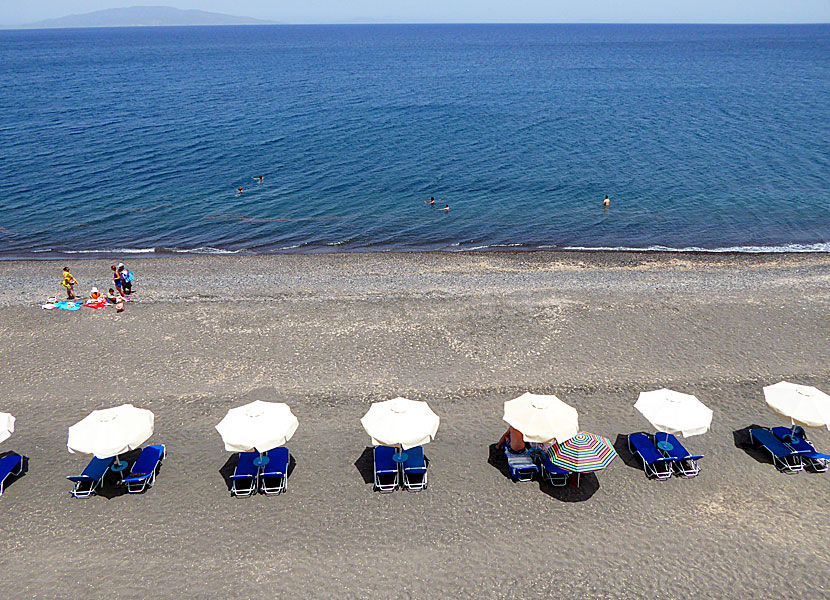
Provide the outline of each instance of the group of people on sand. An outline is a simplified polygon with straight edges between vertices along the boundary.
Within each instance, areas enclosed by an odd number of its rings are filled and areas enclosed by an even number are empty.
[[[113,287],[109,288],[107,295],[102,295],[97,287],[93,286],[90,291],[89,297],[86,302],[91,302],[95,303],[104,301],[108,304],[115,305],[117,312],[123,312],[125,301],[129,301],[133,292],[132,288],[135,275],[122,263],[111,266],[111,279]],[[73,287],[79,283],[66,266],[63,270],[63,277],[62,284],[66,291],[68,300],[78,300]]]
[[[431,207],[435,207],[436,205],[435,198],[431,197],[429,201],[427,202]],[[445,206],[439,210],[446,212],[449,212],[450,209],[448,204],[445,204]]]

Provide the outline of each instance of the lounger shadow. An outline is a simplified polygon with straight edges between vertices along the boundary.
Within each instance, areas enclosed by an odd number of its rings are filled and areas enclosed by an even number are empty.
[[[761,428],[760,425],[753,424],[741,429],[733,431],[733,439],[735,447],[744,451],[750,457],[756,461],[763,464],[773,464],[770,454],[758,446],[755,445],[749,434],[750,429]]]
[[[101,486],[97,490],[95,495],[109,499],[119,497],[127,494],[127,487],[121,483],[121,475],[120,475],[109,470],[105,476]],[[137,460],[141,453],[141,449],[135,449],[121,455],[119,455],[119,461],[132,464]],[[130,470],[129,467],[122,473],[126,477]]]
[[[374,462],[373,447],[370,446],[365,448],[361,455],[357,459],[354,463],[354,465],[360,474],[365,484],[374,484]]]
[[[627,466],[641,472],[643,471],[641,460],[629,450],[627,434],[618,434],[613,445],[620,459]]]
[[[504,454],[503,449],[497,448],[496,442],[489,445],[489,453],[487,462],[501,473],[507,479],[512,479],[505,455]]]
[[[579,487],[563,486],[554,486],[544,478],[540,482],[540,490],[544,493],[562,502],[584,502],[591,498],[598,490],[600,486],[598,478],[596,474],[592,472],[582,474]]]
[[[232,481],[231,477],[238,462],[238,454],[234,453],[229,456],[218,472],[225,482],[228,492],[230,492],[232,487]]]

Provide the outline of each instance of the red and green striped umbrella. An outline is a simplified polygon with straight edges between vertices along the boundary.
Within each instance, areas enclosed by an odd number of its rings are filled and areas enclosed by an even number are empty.
[[[575,473],[583,473],[596,471],[606,468],[618,455],[608,439],[594,434],[580,431],[573,437],[560,444],[551,446],[548,451],[552,463],[559,467]]]

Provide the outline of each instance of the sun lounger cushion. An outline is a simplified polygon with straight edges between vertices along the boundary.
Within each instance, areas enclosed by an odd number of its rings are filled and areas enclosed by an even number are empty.
[[[290,455],[288,448],[284,447],[278,447],[266,453],[269,459],[268,464],[264,466],[260,475],[261,481],[261,491],[266,494],[278,494],[286,490],[287,484],[287,477]]]
[[[806,439],[803,428],[797,426],[794,433],[792,428],[784,427],[776,427],[771,430],[775,436],[787,446],[799,454],[803,460],[806,459],[811,467],[817,471],[823,472],[827,470],[827,460],[830,459],[830,455],[818,453],[812,443]]]
[[[663,456],[659,451],[649,436],[643,433],[635,433],[628,436],[629,449],[643,461],[644,470],[647,477],[653,477],[660,480],[670,478],[671,474],[671,464],[674,459]]]
[[[780,471],[791,473],[803,470],[803,464],[798,452],[787,446],[782,442],[769,430],[765,428],[755,428],[750,430],[750,437],[757,442],[770,453],[774,464]]]
[[[427,465],[422,446],[418,446],[410,448],[405,451],[407,458],[402,464],[403,468],[403,480],[405,488],[411,491],[417,491],[426,488],[427,484]]]
[[[22,473],[23,459],[21,455],[8,455],[0,459],[0,496],[2,495],[4,482],[11,475],[18,475]]]
[[[512,478],[518,481],[530,481],[537,472],[538,474],[538,468],[534,462],[529,452],[517,453],[513,453],[505,448],[505,454],[508,463],[508,467]]]
[[[231,491],[232,495],[238,497],[249,496],[253,494],[256,489],[259,468],[253,462],[255,458],[259,455],[257,452],[240,452],[239,459],[233,475],[231,475],[232,484]]]
[[[155,481],[155,477],[157,470],[165,455],[166,450],[163,445],[152,445],[144,448],[139,457],[132,466],[129,474],[124,480],[129,493],[138,493],[153,485]]]
[[[80,476],[70,476],[66,478],[75,483],[75,487],[72,492],[73,496],[80,498],[84,498],[90,496],[97,486],[102,482],[107,471],[114,461],[114,457],[104,458],[93,457]]]
[[[375,487],[382,492],[392,492],[398,487],[399,467],[392,457],[397,451],[395,447],[381,446],[375,446],[373,452],[374,457]]]

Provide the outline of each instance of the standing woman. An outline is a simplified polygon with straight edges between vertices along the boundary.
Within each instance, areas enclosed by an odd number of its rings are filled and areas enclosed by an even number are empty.
[[[132,282],[134,278],[133,274],[122,264],[118,266],[118,271],[120,275],[121,279],[122,287],[124,296],[129,296],[132,292]]]
[[[115,265],[111,265],[112,275],[112,280],[115,287],[117,291],[118,295],[122,295],[122,282],[121,277]]]
[[[68,266],[63,268],[63,279],[62,284],[65,288],[67,292],[67,300],[73,300],[77,298],[74,292],[73,287],[78,282],[70,272],[69,268]]]

